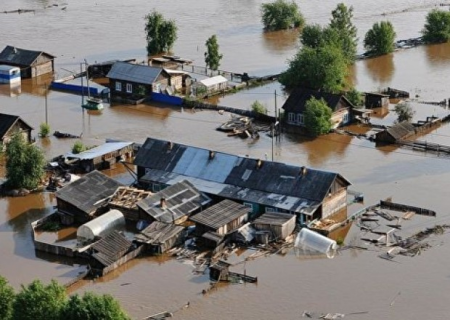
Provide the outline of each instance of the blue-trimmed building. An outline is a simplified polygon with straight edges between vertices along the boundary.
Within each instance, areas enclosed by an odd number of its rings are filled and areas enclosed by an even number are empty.
[[[54,72],[54,62],[55,56],[42,51],[39,51],[23,49],[12,46],[6,46],[0,53],[0,65],[7,65],[12,66],[19,67],[21,72],[20,73],[22,78],[31,78]]]
[[[6,65],[0,65],[0,84],[20,85],[21,83],[21,74],[20,69],[21,68],[12,66]]]

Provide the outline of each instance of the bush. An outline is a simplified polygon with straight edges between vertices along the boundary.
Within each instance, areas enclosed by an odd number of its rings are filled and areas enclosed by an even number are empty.
[[[44,138],[48,136],[50,132],[50,126],[46,123],[41,123],[40,126],[40,130],[39,135]]]
[[[298,8],[297,4],[293,1],[290,3],[286,1],[282,0],[277,0],[272,3],[265,3],[261,5],[262,18],[262,22],[266,30],[270,31],[286,29],[292,28],[303,27],[304,23],[304,19]]]
[[[397,114],[397,122],[399,123],[404,121],[411,122],[415,112],[412,108],[408,103],[400,103],[395,106],[394,110]]]
[[[428,43],[441,43],[446,42],[450,40],[450,12],[435,9],[428,13],[426,19],[426,23],[422,32],[424,41]]]
[[[81,141],[76,141],[73,146],[72,149],[72,153],[77,154],[78,154],[82,152],[86,151],[87,148],[86,147]]]
[[[51,232],[55,232],[60,230],[61,229],[61,225],[58,222],[54,221],[46,221],[41,227],[42,230],[44,231]]]
[[[396,35],[393,25],[388,21],[383,21],[379,23],[375,23],[371,29],[366,33],[364,40],[364,47],[371,53],[378,56],[387,54],[393,52],[395,48],[395,44],[394,43]]]
[[[318,100],[313,97],[306,102],[306,109],[304,115],[305,126],[308,131],[312,136],[316,136],[328,133],[331,129],[332,125],[331,120],[332,110],[327,106],[326,102],[322,99]]]
[[[258,101],[256,101],[252,103],[251,108],[252,111],[258,113],[267,115],[268,111],[266,107],[261,103]]]
[[[345,97],[357,108],[361,107],[363,105],[364,101],[363,95],[357,90],[354,88],[353,88],[345,93]]]
[[[147,51],[148,55],[152,55],[157,54],[168,51],[171,49],[177,38],[177,26],[173,20],[165,20],[162,14],[155,11],[145,16],[146,25],[145,26],[147,45]]]

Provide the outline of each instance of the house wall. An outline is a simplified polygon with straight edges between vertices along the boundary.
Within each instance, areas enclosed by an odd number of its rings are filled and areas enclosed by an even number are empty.
[[[224,235],[238,228],[244,224],[247,220],[248,219],[248,215],[246,214],[228,223],[220,228],[215,232],[219,234],[220,235]]]
[[[65,213],[65,212],[69,213],[73,215],[76,222],[83,223],[90,221],[95,211],[90,212],[89,214],[70,204],[58,198],[57,199],[56,198],[57,202],[58,211]]]
[[[387,97],[372,95],[366,95],[365,98],[365,108],[369,109],[376,108],[388,108],[389,104],[389,97],[385,96]]]
[[[22,121],[18,120],[7,132],[3,137],[2,140],[4,144],[9,142],[14,135],[18,133],[20,133],[23,137],[26,142],[30,143],[32,142],[31,133],[31,129],[22,122]]]
[[[183,79],[182,75],[174,75],[170,77],[170,79],[169,84],[175,88],[176,90],[180,90],[183,86]]]
[[[336,128],[340,126],[345,125],[351,122],[351,116],[350,112],[348,108],[342,108],[333,113],[331,119],[333,129],[334,128]]]
[[[119,97],[123,99],[135,97],[137,95],[141,95],[143,92],[144,96],[148,96],[152,91],[152,86],[150,85],[142,84],[134,82],[131,82],[114,79],[110,79],[109,84],[110,82],[110,88],[111,96],[114,97]],[[132,88],[131,92],[127,92],[127,84],[131,84]],[[117,90],[117,83],[120,83],[121,86],[120,90]],[[142,93],[140,88],[144,88]]]
[[[323,202],[322,207],[322,213],[320,218],[325,218],[335,213],[341,209],[347,206],[347,189],[342,187],[339,191],[326,197]]]

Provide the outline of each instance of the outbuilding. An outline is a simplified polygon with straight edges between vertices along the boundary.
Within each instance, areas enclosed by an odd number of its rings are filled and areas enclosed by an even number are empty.
[[[161,254],[174,247],[183,243],[186,234],[185,231],[185,227],[156,221],[152,223],[139,234],[135,237],[137,242],[145,244],[148,251],[154,254]]]
[[[32,78],[40,76],[46,74],[54,72],[54,62],[55,56],[42,51],[38,51],[23,49],[12,46],[6,46],[2,52],[0,52],[0,64],[5,64],[11,66],[20,67],[20,74],[22,78]]]
[[[18,67],[6,65],[0,65],[0,84],[8,84],[11,86],[20,86],[21,82],[21,75],[20,68]]]
[[[20,134],[27,143],[31,143],[32,141],[31,132],[33,128],[17,115],[12,115],[0,113],[0,139],[3,146],[6,146],[7,144],[15,134]]]
[[[227,89],[228,85],[228,81],[225,77],[218,75],[220,76],[217,76],[201,80],[193,84],[193,91],[195,95],[199,95],[205,93],[203,94],[207,95],[223,91]]]
[[[77,240],[81,243],[92,242],[98,237],[103,236],[115,229],[121,227],[125,227],[125,218],[123,214],[118,210],[110,210],[102,215],[80,226],[77,230]]]
[[[255,230],[260,231],[267,231],[269,235],[269,240],[285,240],[294,231],[296,224],[296,216],[291,214],[279,213],[265,213],[254,221],[252,225]]]

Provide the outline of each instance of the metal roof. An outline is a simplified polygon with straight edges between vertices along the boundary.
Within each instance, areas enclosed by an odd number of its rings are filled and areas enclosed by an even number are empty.
[[[17,70],[20,71],[20,68],[15,66],[5,65],[0,65],[0,70],[3,71]]]
[[[24,125],[28,127],[32,130],[33,128],[30,126],[18,116],[16,115],[12,115],[0,113],[0,138],[3,138],[4,136],[11,128],[17,121],[21,121]]]
[[[142,177],[142,181],[154,181],[170,185],[184,179],[189,181],[197,188],[203,192],[237,200],[254,202],[291,211],[301,212],[302,208],[318,205],[323,201],[334,181],[338,180],[344,186],[351,185],[347,180],[337,173],[295,166],[283,163],[258,160],[184,145],[156,139],[148,138],[137,154],[134,162],[137,166],[146,168],[146,175]]]
[[[146,65],[135,64],[126,62],[119,61],[114,63],[111,69],[107,75],[107,78],[120,80],[143,84],[153,84],[163,70],[162,68],[154,67]]]
[[[56,198],[66,202],[76,207],[86,213],[90,214],[105,203],[114,194],[118,187],[122,186],[122,184],[98,171],[92,171],[79,179],[65,186],[56,192]]]
[[[47,55],[51,61],[56,57],[42,51],[36,51],[23,49],[11,46],[6,46],[0,54],[0,63],[17,65],[24,66],[28,66],[32,65],[35,60],[41,55]]]
[[[219,75],[217,76],[201,80],[200,81],[201,83],[207,87],[213,86],[214,85],[228,82],[228,80],[224,77]]]
[[[386,132],[396,140],[398,140],[415,133],[415,126],[407,121],[403,121],[403,122],[395,124],[395,125],[385,130]],[[379,134],[384,131],[381,131]]]
[[[183,226],[180,226],[156,221],[152,223],[139,234],[135,236],[136,240],[143,243],[152,244],[156,245],[165,243],[166,241],[171,239],[172,237],[176,236],[185,229]]]
[[[133,144],[133,142],[108,142],[106,143],[96,147],[77,154],[75,154],[71,152],[66,154],[65,156],[66,158],[70,158],[84,160],[93,159],[97,157],[103,156],[105,154],[122,149]]]
[[[180,181],[160,191],[149,197],[138,202],[137,206],[143,210],[155,220],[167,223],[171,223],[185,216],[189,215],[193,212],[201,208],[201,206],[210,202],[209,198],[206,199],[192,184],[187,181]],[[161,207],[161,201],[163,198],[165,202],[165,206]]]
[[[230,200],[223,200],[215,205],[210,207],[203,211],[191,217],[190,220],[196,223],[204,225],[216,230],[234,220],[247,215],[251,210],[251,209],[243,205]]]
[[[296,218],[296,216],[291,214],[280,213],[276,212],[278,213],[266,213],[262,215],[253,222],[254,224],[273,225],[281,226],[287,223],[291,220]]]
[[[129,250],[132,246],[132,242],[127,239],[120,233],[116,231],[114,231],[95,243],[92,247],[95,251],[92,255],[99,262],[106,267],[113,264]]]

